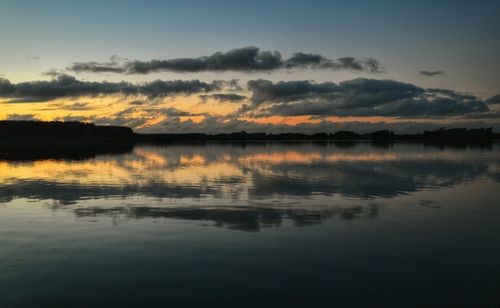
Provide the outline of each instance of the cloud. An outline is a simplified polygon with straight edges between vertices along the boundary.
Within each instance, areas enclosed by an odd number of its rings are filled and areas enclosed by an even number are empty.
[[[42,108],[36,108],[35,110],[45,111],[58,110],[82,111],[87,110],[93,110],[97,108],[93,106],[89,103],[83,102],[76,102],[71,104],[59,103],[53,103],[48,105],[44,105],[44,107]]]
[[[144,105],[147,103],[141,100],[134,100],[130,102],[129,101],[129,105],[140,106]]]
[[[241,113],[255,117],[272,116],[278,115],[285,116],[311,115],[316,116],[383,116],[398,117],[457,116],[475,113],[484,113],[489,111],[488,105],[477,97],[449,90],[437,89],[430,89],[426,90],[412,84],[389,80],[380,80],[359,78],[335,84],[330,82],[322,83],[313,83],[309,81],[291,81],[274,83],[268,80],[253,80],[248,82],[248,88],[252,93],[251,104],[245,105],[240,109]]]
[[[93,122],[99,125],[123,125],[131,127],[140,132],[151,133],[223,133],[244,131],[249,132],[256,132],[279,133],[289,132],[305,133],[334,132],[342,130],[349,130],[362,133],[385,129],[391,130],[401,133],[414,133],[426,130],[434,130],[444,126],[449,127],[459,127],[476,128],[492,126],[496,129],[500,129],[500,123],[494,118],[481,116],[491,113],[472,113],[460,118],[449,119],[449,117],[435,118],[430,121],[424,121],[407,117],[397,121],[389,119],[381,119],[375,122],[369,122],[362,119],[346,121],[335,122],[319,117],[317,122],[303,122],[298,124],[276,123],[259,123],[250,119],[246,120],[233,115],[223,116],[204,113],[193,113],[172,107],[156,108],[147,108],[134,106],[107,116],[94,115],[86,117],[77,117],[70,115],[63,117],[59,117],[55,120],[72,121],[86,121]],[[204,116],[196,121],[184,118],[190,116]],[[152,125],[146,125],[152,119],[160,120]]]
[[[9,103],[35,102],[50,101],[59,98],[72,97],[108,95],[120,94],[125,96],[134,95],[142,95],[152,98],[179,95],[186,95],[209,92],[223,89],[227,86],[234,87],[234,81],[213,81],[209,83],[203,82],[199,80],[174,80],[166,81],[158,80],[139,84],[126,82],[90,82],[78,80],[72,76],[66,75],[59,75],[50,81],[39,81],[25,82],[14,84],[6,79],[0,78],[0,98],[9,98]]]
[[[147,74],[155,72],[167,71],[174,72],[214,72],[237,71],[244,72],[267,71],[271,71],[283,69],[319,69],[365,71],[374,73],[383,71],[379,61],[373,58],[359,59],[352,57],[343,57],[336,60],[328,59],[321,55],[317,54],[295,53],[288,59],[282,59],[281,54],[277,51],[262,51],[257,47],[252,46],[230,50],[226,52],[217,52],[211,55],[194,58],[178,58],[158,60],[142,61],[137,60],[131,61],[117,61],[115,58],[108,62],[76,62],[66,69],[79,73],[83,72],[100,73],[107,72],[112,73],[135,74]]]
[[[500,104],[500,94],[496,94],[498,95],[495,95],[486,100],[486,101],[489,105]]]
[[[317,99],[321,98],[325,98],[332,95],[340,90],[339,86],[331,82],[327,82],[315,84],[309,81],[291,81],[274,83],[268,80],[258,79],[260,80],[250,80],[247,84],[248,90],[252,92],[251,105],[245,105],[242,107],[242,111],[250,110],[255,108],[265,102],[289,102],[298,101],[313,97]]]
[[[248,98],[245,96],[236,94],[228,93],[217,93],[215,94],[206,95],[202,95],[198,96],[203,100],[201,101],[205,102],[209,99],[212,99],[221,102],[226,102],[239,103],[243,101]]]
[[[55,116],[54,121],[75,122],[78,122],[87,121],[91,122],[91,120],[89,117],[83,116],[78,116],[66,115],[68,116],[60,117],[56,117]]]
[[[423,76],[432,77],[442,75],[446,74],[445,73],[445,72],[441,70],[436,70],[432,71],[426,70],[422,70],[418,73]]]
[[[14,121],[36,121],[39,119],[37,119],[35,114],[8,114],[5,119],[5,120]]]
[[[122,73],[124,72],[124,69],[114,64],[105,63],[91,62],[76,62],[68,69],[77,73],[82,72],[103,73],[103,72]]]
[[[92,122],[98,125],[108,125],[127,126],[136,129],[145,125],[149,120],[159,118],[165,118],[176,121],[180,121],[179,117],[192,116],[209,116],[204,113],[193,113],[188,111],[184,111],[173,107],[165,107],[157,108],[147,107],[140,105],[133,105],[133,107],[128,107],[107,116],[94,115],[86,116],[74,116],[70,114],[65,116],[60,116],[53,119],[57,121],[81,121]]]
[[[45,109],[33,109],[27,113],[36,113],[40,110],[68,110],[67,115],[58,113],[58,120],[75,120],[71,111],[94,110],[93,115],[77,119],[103,124],[122,125],[159,132],[211,132],[252,131],[283,132],[287,131],[308,132],[334,131],[344,129],[360,130],[363,126],[373,130],[391,127],[390,122],[408,123],[412,127],[423,118],[435,122],[424,129],[433,129],[442,126],[450,126],[451,121],[458,121],[468,127],[474,123],[489,126],[499,127],[500,121],[498,113],[491,105],[500,102],[497,95],[485,101],[469,93],[463,93],[447,89],[425,88],[394,80],[359,78],[336,83],[330,82],[315,82],[308,80],[282,81],[275,82],[262,79],[248,80],[244,94],[238,80],[204,82],[197,80],[177,80],[165,81],[159,80],[142,83],[118,82],[94,82],[82,81],[68,75],[59,75],[51,80],[16,83],[0,78],[0,98],[12,103],[51,101],[58,98],[71,98],[113,95],[121,96],[119,103],[124,106],[121,111],[114,113],[89,103],[79,101],[65,104],[54,102],[44,105]],[[198,113],[192,105],[177,109],[163,97],[195,94],[203,100],[209,99],[237,104],[241,107],[223,116],[210,115],[206,110]],[[257,124],[272,116],[285,117],[303,116],[302,121],[307,118],[315,120],[297,125],[275,124]],[[346,124],[332,124],[327,117],[359,117],[357,121]],[[376,126],[372,126],[367,122],[374,121],[374,117],[381,118]],[[309,60],[302,57],[302,62],[315,61],[313,57]],[[364,121],[363,117],[373,117]],[[187,120],[196,116],[196,120]]]
[[[41,73],[41,75],[46,76],[53,78],[56,78],[61,75],[65,75],[65,73],[63,71],[55,69],[51,69],[47,71]]]
[[[92,61],[88,62],[76,62],[71,65],[68,69],[78,73],[82,72],[101,73],[108,73],[106,72],[115,73],[125,73],[125,68],[120,66],[128,59],[119,57],[117,55],[113,55],[108,62],[104,62],[104,63]]]

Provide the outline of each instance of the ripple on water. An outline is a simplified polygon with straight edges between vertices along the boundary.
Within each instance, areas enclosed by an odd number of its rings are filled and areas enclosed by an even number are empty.
[[[0,257],[0,266],[5,267],[34,265],[50,263],[55,262],[59,262],[68,259],[70,255],[67,250],[61,249],[56,249],[48,251],[41,251],[34,254],[20,255],[4,257]]]

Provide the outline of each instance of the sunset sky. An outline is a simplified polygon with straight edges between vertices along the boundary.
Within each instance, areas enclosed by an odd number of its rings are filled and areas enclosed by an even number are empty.
[[[389,5],[373,1],[46,1],[1,0],[0,5],[0,119],[86,121],[104,125],[127,125],[140,132],[182,133],[187,132],[219,133],[245,130],[249,132],[332,132],[346,129],[362,132],[385,129],[401,132],[414,132],[442,127],[492,127],[500,131],[500,1],[394,1]]]

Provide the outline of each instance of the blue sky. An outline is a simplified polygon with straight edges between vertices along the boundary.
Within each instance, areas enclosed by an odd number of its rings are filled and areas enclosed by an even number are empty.
[[[440,80],[443,86],[487,96],[499,91],[500,69],[500,1],[22,1],[1,1],[0,20],[0,37],[2,45],[0,64],[12,79],[35,78],[38,69],[63,67],[74,61],[93,60],[104,60],[113,55],[146,60],[151,58],[197,56],[247,46],[257,46],[265,50],[278,50],[284,54],[300,51],[318,53],[333,57],[340,56],[374,57],[386,64],[388,73],[413,81],[428,83],[415,77],[420,70],[443,70],[449,72],[446,80]],[[29,63],[25,57],[40,57],[40,63]],[[16,72],[16,66],[22,68],[23,73]]]

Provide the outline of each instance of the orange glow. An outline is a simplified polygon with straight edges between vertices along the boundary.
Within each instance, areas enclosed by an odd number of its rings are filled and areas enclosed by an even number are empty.
[[[180,159],[180,164],[183,165],[204,165],[206,162],[204,157],[200,155],[195,155],[190,157],[188,156],[181,156]]]
[[[181,122],[188,121],[190,120],[191,121],[195,123],[199,123],[205,119],[205,116],[183,116],[179,117]]]
[[[68,118],[112,119],[118,117],[123,119],[126,126],[129,119],[132,124],[134,119],[148,119],[143,124],[131,128],[135,129],[142,129],[154,126],[169,118],[161,110],[165,108],[174,108],[182,112],[189,112],[195,114],[209,114],[215,116],[226,116],[232,114],[240,108],[241,104],[214,101],[210,99],[203,101],[196,95],[186,96],[180,96],[173,98],[165,98],[152,100],[146,97],[133,96],[125,97],[117,95],[110,96],[82,97],[77,99],[73,98],[65,98],[47,102],[29,103],[6,103],[8,99],[0,100],[2,107],[0,111],[0,119],[5,119],[10,115],[31,115],[36,119],[47,121]],[[385,123],[414,122],[441,123],[445,126],[447,122],[463,120],[459,117],[444,119],[414,118],[410,119],[404,118],[375,116],[371,117],[354,117],[350,116],[344,117],[333,116],[321,118],[317,118],[307,115],[299,116],[273,116],[257,118],[243,117],[237,119],[261,124],[282,125],[316,124],[324,121],[334,123],[354,122],[367,123]],[[189,121],[199,123],[206,119],[204,115],[180,116],[180,122]],[[145,106],[136,106],[129,103],[136,100],[141,100],[145,102]],[[231,120],[222,118],[223,123]]]
[[[157,116],[159,117],[152,118],[148,120],[142,125],[138,126],[137,129],[145,128],[148,127],[153,126],[161,122],[167,118],[164,116]]]

